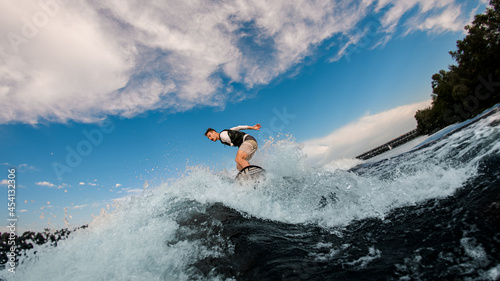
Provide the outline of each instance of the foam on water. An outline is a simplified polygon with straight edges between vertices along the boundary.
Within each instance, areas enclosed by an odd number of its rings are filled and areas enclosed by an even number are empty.
[[[372,170],[370,174],[357,174],[345,169],[339,169],[335,167],[348,167],[358,160],[348,159],[340,160],[321,168],[313,168],[307,165],[299,145],[290,140],[280,140],[265,144],[265,156],[259,164],[267,169],[266,179],[253,188],[239,185],[228,179],[222,178],[203,168],[192,168],[189,175],[173,184],[161,187],[177,197],[193,199],[202,203],[210,203],[221,202],[227,206],[254,217],[289,223],[317,224],[324,227],[343,226],[354,220],[370,217],[382,217],[393,208],[410,205],[431,198],[449,196],[477,172],[474,163],[446,163],[447,151],[439,151],[440,157],[434,161],[426,161],[430,154],[437,153],[430,150],[411,159],[406,159],[400,163],[390,162]]]
[[[135,200],[110,214],[103,214],[94,221],[87,230],[78,231],[65,240],[60,241],[57,247],[37,246],[29,252],[27,257],[21,257],[21,262],[15,275],[4,272],[3,277],[9,280],[159,280],[188,280],[188,274],[185,270],[185,263],[210,255],[212,251],[195,242],[168,245],[168,241],[174,241],[178,225],[174,219],[181,212],[189,211],[179,206],[175,200],[165,201],[165,197],[156,197],[151,195]]]
[[[486,272],[483,274],[484,280],[489,280],[496,281],[500,279],[500,264],[497,265]]]
[[[221,203],[247,216],[294,224],[310,224],[326,228],[347,226],[354,220],[374,217],[382,218],[394,208],[413,205],[431,198],[442,198],[451,195],[477,174],[477,164],[484,155],[499,153],[500,149],[498,122],[500,113],[496,113],[463,130],[412,153],[365,166],[354,171],[348,169],[359,164],[359,160],[349,159],[338,160],[320,168],[314,168],[308,165],[300,145],[290,139],[279,139],[266,142],[259,151],[255,164],[263,166],[267,171],[265,179],[254,186],[240,185],[224,172],[216,173],[205,167],[188,167],[184,176],[174,182],[162,184],[147,194],[121,206],[111,213],[105,213],[94,220],[87,229],[77,231],[66,240],[60,241],[57,247],[37,246],[23,257],[15,275],[2,271],[0,277],[10,280],[187,280],[197,275],[189,265],[205,257],[222,255],[217,247],[209,249],[196,239],[188,240],[179,239],[180,222],[191,219],[192,213],[199,213],[212,204]],[[480,246],[470,239],[464,238],[461,242],[466,253],[479,263],[484,262]],[[380,252],[374,247],[367,249],[367,257],[352,262],[363,266],[380,257]],[[498,268],[493,268],[486,274],[498,277]],[[328,255],[335,255],[334,248]],[[218,276],[211,276],[214,281]],[[214,226],[206,225],[207,229]]]

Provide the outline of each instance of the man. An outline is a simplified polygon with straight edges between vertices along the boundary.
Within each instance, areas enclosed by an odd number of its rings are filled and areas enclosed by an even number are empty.
[[[239,126],[224,130],[219,133],[212,128],[208,128],[205,134],[210,140],[214,141],[220,140],[223,144],[231,146],[235,146],[239,147],[235,160],[237,164],[237,168],[240,172],[245,167],[249,166],[249,161],[257,150],[258,146],[255,138],[248,134],[239,131],[248,129],[255,130],[260,130],[261,126],[260,124],[257,124],[253,126]]]

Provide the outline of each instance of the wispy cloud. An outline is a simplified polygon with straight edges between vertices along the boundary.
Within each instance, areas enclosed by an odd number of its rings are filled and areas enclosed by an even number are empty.
[[[135,197],[143,195],[144,189],[138,189],[126,188],[122,188],[121,190],[116,193],[120,193],[124,192],[128,194],[128,195],[121,197],[110,200],[114,203],[119,203],[119,204],[130,201],[132,197]]]
[[[473,15],[465,13],[462,5],[456,4],[451,1],[444,1],[439,4],[444,4],[444,7],[436,6],[435,9],[428,8],[424,10],[408,20],[406,25],[407,29],[406,34],[416,30],[427,31],[434,33],[439,33],[447,31],[461,31],[465,33],[464,26],[471,22],[473,18]]]
[[[23,164],[19,164],[17,168],[18,168],[19,171],[37,171],[39,170],[34,167],[34,166],[24,163]]]
[[[98,184],[94,182],[86,182],[88,183],[83,182],[79,182],[79,185],[82,186],[88,185],[89,186],[97,186]]]
[[[426,101],[420,103],[402,106],[383,112],[376,114],[367,114],[354,122],[338,129],[323,137],[309,140],[304,142],[304,149],[310,162],[315,165],[321,165],[326,164],[336,159],[347,158],[351,158],[371,149],[383,144],[392,139],[410,131],[416,127],[416,123],[414,116],[417,110],[422,109],[430,105],[430,101]]]
[[[12,168],[17,168],[18,171],[23,171],[21,172],[30,171],[37,171],[39,170],[35,167],[31,165],[25,163],[17,165],[18,166],[5,162],[4,163],[0,163],[0,165],[5,166],[14,167]]]
[[[71,186],[65,183],[60,184],[57,188],[60,189],[69,187]]]
[[[82,205],[76,205],[71,208],[75,209],[79,209],[84,208],[88,206],[89,205],[86,204]]]
[[[141,194],[144,190],[142,189],[130,189],[125,191],[130,194],[137,195]]]
[[[138,195],[143,194],[141,193],[145,190],[143,189],[138,189],[140,188],[134,189],[130,188],[132,187],[128,187],[126,188],[122,188],[116,193],[123,193],[123,192],[134,195]]]
[[[232,97],[234,84],[249,88],[264,85],[293,68],[308,56],[312,55],[322,43],[333,38],[350,38],[348,43],[331,50],[337,60],[346,54],[343,47],[358,43],[366,33],[356,28],[368,17],[377,17],[381,41],[373,45],[382,47],[400,27],[402,33],[417,30],[446,32],[456,30],[471,16],[454,0],[374,0],[352,1],[311,0],[173,1],[151,1],[146,4],[140,0],[82,1],[64,1],[48,0],[40,1],[20,0],[0,2],[0,34],[5,35],[0,38],[0,102],[3,106],[0,116],[0,123],[20,122],[27,123],[76,121],[81,122],[95,122],[108,115],[131,117],[149,110],[164,108],[174,111],[184,111],[199,106],[223,107]],[[408,21],[401,20],[410,14]],[[245,98],[239,93],[238,100]]]
[[[40,186],[49,187],[55,187],[56,185],[50,182],[46,181],[39,181],[41,182],[36,182],[35,184]]]

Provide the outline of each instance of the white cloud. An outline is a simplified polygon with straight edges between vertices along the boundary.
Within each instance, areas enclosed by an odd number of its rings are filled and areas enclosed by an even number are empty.
[[[4,2],[0,3],[2,14],[1,34],[11,34],[10,39],[5,35],[0,54],[1,97],[2,104],[8,104],[0,114],[0,120],[5,123],[13,120],[29,123],[37,123],[40,117],[52,121],[64,122],[70,118],[85,122],[94,120],[101,114],[92,110],[97,104],[109,102],[114,91],[127,83],[129,71],[134,64],[129,60],[133,51],[125,46],[118,46],[116,40],[110,40],[109,34],[101,29],[95,9],[82,1],[70,1],[66,6],[55,1],[25,1]],[[48,14],[40,4],[47,2],[56,3],[58,8],[52,8],[53,17]],[[40,24],[40,17],[44,12],[47,17],[46,24]],[[22,44],[16,44],[11,35],[23,39]]]
[[[115,186],[115,188],[122,186],[122,184],[117,183]]]
[[[122,193],[122,191],[123,191],[129,194],[126,196],[121,197],[110,200],[114,203],[119,203],[119,204],[130,201],[132,197],[137,197],[142,195],[144,191],[143,189],[136,189],[126,188],[122,188],[121,190],[116,193]]]
[[[75,209],[79,209],[89,206],[86,204],[82,205],[76,205],[71,208]]]
[[[60,189],[68,187],[69,187],[71,186],[65,183],[63,183],[61,184],[56,188]],[[67,192],[66,190],[65,192]]]
[[[0,2],[0,33],[5,35],[0,38],[0,102],[3,106],[0,116],[0,123],[21,122],[26,123],[79,121],[84,122],[95,122],[108,115],[131,117],[149,110],[167,108],[172,111],[185,111],[197,106],[222,106],[232,98],[234,83],[250,88],[268,83],[292,68],[314,52],[318,45],[335,35],[349,39],[348,45],[339,45],[340,50],[332,49],[336,61],[346,53],[344,48],[358,43],[366,33],[366,29],[359,31],[356,26],[374,12],[380,18],[383,41],[375,46],[383,45],[400,24],[403,16],[416,7],[419,11],[405,28],[409,31],[416,29],[424,30],[455,31],[462,22],[465,14],[453,0],[366,0],[354,3],[344,1],[310,0],[173,1],[153,0],[147,3],[137,0],[84,1],[20,0]],[[233,94],[239,100],[245,97],[240,94]]]
[[[401,1],[383,0],[378,1],[376,11],[379,11],[383,8],[389,7],[388,11],[384,15],[381,19],[382,26],[386,29],[387,32],[393,32],[396,27],[406,13],[413,9],[417,8],[418,10],[417,16],[425,19],[425,16],[432,12],[437,13],[446,13],[450,9],[455,9],[456,5],[454,0],[442,0],[438,1],[432,0],[411,0]]]
[[[17,165],[13,165],[5,162],[4,163],[0,163],[0,165],[5,166],[10,166],[17,169],[19,171],[24,171],[22,172],[29,171],[39,171],[34,166],[26,164],[27,163],[20,164],[16,166]]]
[[[54,184],[47,181],[39,181],[41,182],[37,182],[34,184],[41,186],[51,187],[55,187],[55,185]]]
[[[408,20],[407,26],[409,27],[407,33],[415,30],[430,31],[434,33],[440,33],[446,31],[461,31],[465,33],[464,26],[472,22],[475,13],[467,15],[467,14],[462,12],[463,8],[461,5],[450,3],[438,13],[421,13],[414,17]]]
[[[0,185],[8,185],[9,183],[7,179],[4,179],[0,181]]]
[[[304,150],[307,155],[310,162],[315,165],[322,165],[330,162],[336,159],[347,158],[351,158],[387,142],[396,137],[416,128],[416,123],[414,116],[417,110],[422,109],[430,105],[431,100],[424,102],[402,106],[377,114],[368,114],[354,122],[336,130],[324,137],[309,140],[304,142]]]
[[[23,171],[37,171],[37,170],[34,166],[26,164],[26,163],[22,164],[19,164],[18,166],[18,170]]]
[[[131,193],[132,194],[137,195],[141,194],[144,190],[142,189],[130,189],[126,190],[127,193]]]
[[[375,46],[381,46],[385,45],[400,26],[403,37],[417,30],[432,33],[455,32],[460,31],[464,32],[464,26],[470,23],[473,18],[473,12],[475,15],[477,8],[471,12],[467,12],[460,1],[452,0],[444,0],[440,1],[432,0],[409,0],[405,1],[379,0],[374,11],[379,12],[384,8],[388,9],[381,18],[381,31],[388,34]],[[484,5],[483,0],[477,0],[478,4]]]

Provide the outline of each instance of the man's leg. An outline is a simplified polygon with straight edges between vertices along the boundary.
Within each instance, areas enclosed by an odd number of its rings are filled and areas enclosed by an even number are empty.
[[[237,169],[240,171],[247,166],[249,166],[249,164],[247,160],[248,154],[245,152],[241,150],[238,150],[235,161],[236,161],[237,165]]]

